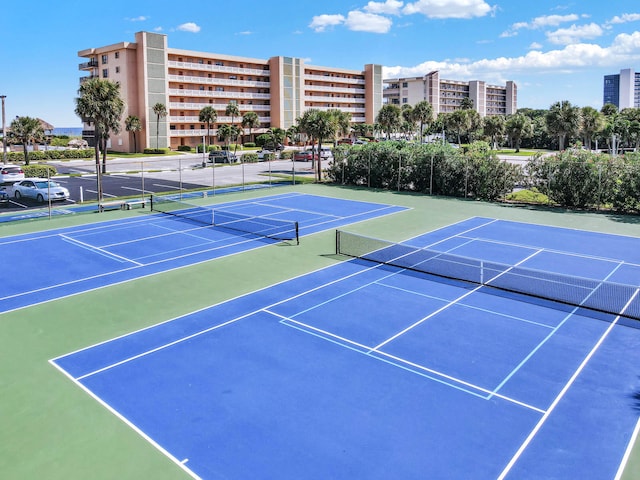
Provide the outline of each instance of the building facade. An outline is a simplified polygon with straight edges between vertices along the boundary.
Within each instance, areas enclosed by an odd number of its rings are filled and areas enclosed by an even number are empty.
[[[450,113],[460,108],[461,103],[464,98],[468,98],[473,101],[474,109],[482,116],[514,114],[517,110],[517,85],[512,81],[508,81],[505,86],[490,85],[483,81],[476,80],[467,82],[461,81],[441,79],[439,71],[433,71],[423,76],[407,78],[384,79],[383,95],[385,104],[394,104],[400,106],[407,104],[413,106],[419,102],[427,100],[432,106],[435,117],[440,113]]]
[[[632,69],[622,69],[619,74],[613,74],[604,76],[603,96],[603,105],[608,104],[612,104],[617,106],[619,110],[626,108],[640,108],[640,72],[636,72]]]
[[[78,51],[78,56],[87,60],[79,65],[79,70],[90,73],[79,81],[97,77],[119,82],[126,107],[122,121],[129,115],[139,116],[143,127],[137,138],[137,149],[170,147],[175,149],[182,145],[197,146],[207,134],[207,125],[199,121],[199,111],[210,105],[217,113],[217,120],[209,132],[212,142],[216,141],[217,125],[234,123],[239,126],[245,112],[255,112],[259,117],[260,127],[243,130],[245,141],[251,135],[263,133],[272,127],[286,129],[294,125],[297,118],[310,108],[322,110],[337,109],[350,113],[352,123],[373,123],[382,103],[382,66],[373,64],[366,64],[363,70],[355,70],[307,65],[303,59],[279,56],[263,59],[249,58],[196,51],[168,48],[167,35],[147,32],[137,32],[134,41]],[[120,133],[111,136],[111,148],[117,151],[133,151],[133,137],[123,126]],[[158,103],[165,104],[168,114],[165,118],[158,118],[152,107]],[[225,115],[225,110],[230,103],[238,105],[239,117],[232,118]],[[84,137],[91,138],[93,133],[90,125],[85,125]]]

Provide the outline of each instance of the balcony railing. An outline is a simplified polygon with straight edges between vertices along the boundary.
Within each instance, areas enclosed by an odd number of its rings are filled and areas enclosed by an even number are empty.
[[[167,63],[170,68],[178,68],[201,71],[218,72],[230,73],[248,75],[269,75],[269,70],[249,68],[232,67],[228,66],[199,63],[187,62],[181,62],[169,60]]]
[[[224,111],[229,104],[211,104],[207,103],[179,102],[170,102],[168,106],[172,109],[188,110],[192,110],[199,111],[206,106],[210,106],[219,111]],[[268,105],[238,104],[240,111],[270,111],[272,106]]]
[[[249,87],[270,88],[270,82],[251,80],[225,79],[180,75],[176,75],[170,74],[168,77],[171,82],[196,84],[215,85],[222,85],[244,87]]]
[[[83,70],[91,68],[96,68],[99,66],[98,61],[97,59],[91,59],[90,61],[81,63],[79,65],[79,70]]]
[[[203,97],[215,97],[235,99],[270,99],[271,97],[269,93],[244,92],[230,91],[218,91],[198,90],[176,89],[169,89],[169,94],[173,96]]]

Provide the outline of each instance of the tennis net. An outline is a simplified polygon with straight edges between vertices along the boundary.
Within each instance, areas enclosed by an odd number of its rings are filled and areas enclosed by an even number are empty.
[[[338,254],[434,275],[468,282],[593,310],[640,320],[640,285],[623,284],[568,275],[471,258],[382,240],[337,230],[336,235],[336,253]]]
[[[297,221],[282,220],[263,216],[252,216],[195,205],[168,196],[152,196],[151,203],[151,210],[171,215],[197,223],[254,235],[279,240],[295,240],[299,245],[299,227]]]

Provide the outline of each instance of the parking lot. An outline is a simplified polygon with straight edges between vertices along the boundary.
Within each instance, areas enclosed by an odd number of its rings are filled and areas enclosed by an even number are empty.
[[[208,188],[214,188],[263,182],[276,181],[285,176],[295,175],[300,178],[313,176],[311,162],[294,162],[290,160],[277,160],[269,162],[225,164],[214,166],[206,161],[203,168],[203,157],[199,155],[185,155],[166,158],[115,160],[107,161],[107,173],[101,175],[103,196],[105,200],[123,197],[138,198],[157,193]],[[69,190],[69,200],[54,203],[58,206],[95,202],[97,198],[97,182],[95,160],[49,161],[58,170],[58,175],[54,178],[57,183]],[[11,185],[4,185],[9,200],[1,203],[1,212],[14,212],[47,206],[48,202],[41,202],[23,197],[17,198]],[[328,161],[323,161],[323,167],[328,165]]]

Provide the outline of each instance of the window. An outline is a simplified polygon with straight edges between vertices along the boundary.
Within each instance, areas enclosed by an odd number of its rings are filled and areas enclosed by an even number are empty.
[[[115,73],[120,73],[120,68],[121,67],[117,66],[115,68]]]
[[[408,86],[408,82],[403,82],[402,85],[403,88],[407,88]]]
[[[104,78],[108,78],[108,69],[103,69],[102,72],[102,77]]]
[[[224,92],[224,87],[218,86],[216,87],[216,91],[222,92],[223,90]]]
[[[408,98],[404,97],[403,96],[402,102],[403,104],[407,104],[408,102]]]
[[[217,66],[224,66],[224,63],[220,61],[218,61],[214,64]]]
[[[102,55],[101,58],[102,64],[107,64],[108,62],[108,55],[106,54]]]
[[[119,59],[119,52],[115,52],[114,57],[116,58],[114,59]]]
[[[229,78],[231,80],[237,80],[237,76],[235,75],[230,75]]]

